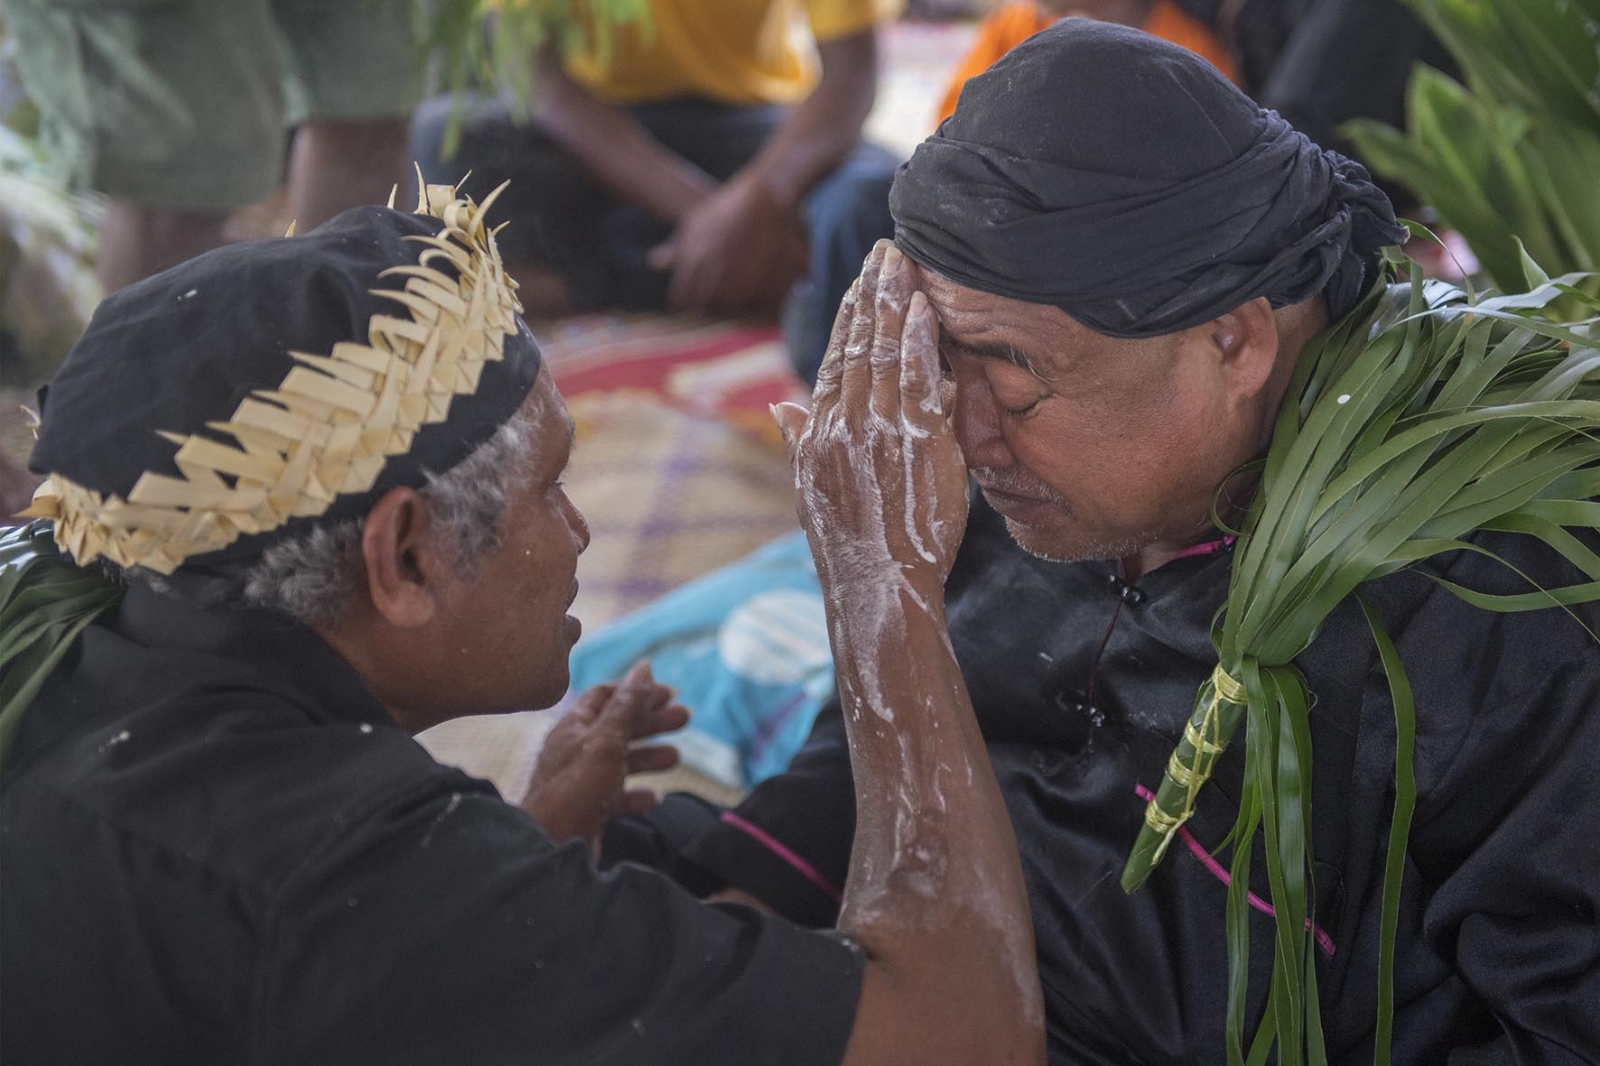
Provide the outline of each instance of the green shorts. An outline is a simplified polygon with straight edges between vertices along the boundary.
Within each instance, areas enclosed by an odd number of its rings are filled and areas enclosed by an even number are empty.
[[[25,86],[41,112],[43,146],[71,182],[152,208],[222,213],[257,201],[271,193],[281,173],[286,126],[307,119],[351,120],[406,116],[421,96],[422,67],[411,29],[412,0],[3,0],[6,25]]]

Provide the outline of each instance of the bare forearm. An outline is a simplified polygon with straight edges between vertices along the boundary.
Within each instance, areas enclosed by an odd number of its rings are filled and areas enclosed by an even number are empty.
[[[941,396],[937,317],[916,285],[916,268],[886,241],[879,242],[843,303],[808,414],[789,404],[774,409],[795,462],[798,503],[824,591],[856,786],[857,826],[839,924],[868,954],[856,1022],[844,1066],[902,1062],[933,1066],[1044,1062],[1043,1013],[1027,895],[1008,818],[945,626],[942,591],[965,524],[967,472]]]
[[[739,179],[759,181],[783,203],[796,206],[810,188],[833,169],[858,144],[862,127],[875,99],[877,71],[875,32],[868,32],[823,43],[819,48],[824,66],[821,80],[813,93],[798,105],[755,157],[739,172]]]
[[[1028,899],[1018,863],[1014,835],[944,625],[942,595],[925,596],[897,578],[882,594],[853,594],[836,606],[833,633],[857,794],[857,832],[838,926],[861,943],[889,982],[915,988],[931,1003],[946,1001],[952,1019],[987,1018],[993,1025],[957,1023],[952,1032],[927,1034],[948,1053],[951,1041],[977,1040],[982,1061],[1026,1060],[1036,1047],[1042,1009]]]
[[[602,184],[626,200],[641,205],[662,220],[674,224],[718,188],[716,180],[660,143],[632,115],[591,95],[548,62],[541,69],[533,120],[544,132],[582,164]]]

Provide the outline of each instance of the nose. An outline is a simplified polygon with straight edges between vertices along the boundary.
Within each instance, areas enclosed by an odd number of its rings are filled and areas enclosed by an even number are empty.
[[[1001,430],[1000,409],[983,373],[954,366],[955,396],[952,415],[953,429],[968,467],[1006,468],[1013,464],[1013,458]]]
[[[568,513],[568,524],[578,551],[580,555],[587,549],[591,540],[591,533],[588,525],[582,514],[569,499],[566,504]]]

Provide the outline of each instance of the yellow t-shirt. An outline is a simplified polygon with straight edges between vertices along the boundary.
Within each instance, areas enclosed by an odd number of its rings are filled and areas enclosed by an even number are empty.
[[[812,43],[858,34],[893,12],[896,0],[650,0],[648,27],[624,26],[616,33],[611,54],[603,61],[595,55],[576,56],[567,62],[568,75],[602,99],[619,104],[645,103],[684,97],[711,99],[734,104],[791,103],[806,96],[816,82],[817,64]]]

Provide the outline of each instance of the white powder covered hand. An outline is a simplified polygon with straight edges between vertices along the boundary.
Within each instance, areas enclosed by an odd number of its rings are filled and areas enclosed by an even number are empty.
[[[964,531],[967,511],[967,473],[942,400],[937,316],[917,286],[917,267],[887,241],[880,241],[868,258],[863,273],[843,300],[809,411],[789,403],[774,409],[795,467],[798,512],[809,538],[825,587],[906,582],[923,595],[939,594]]]

